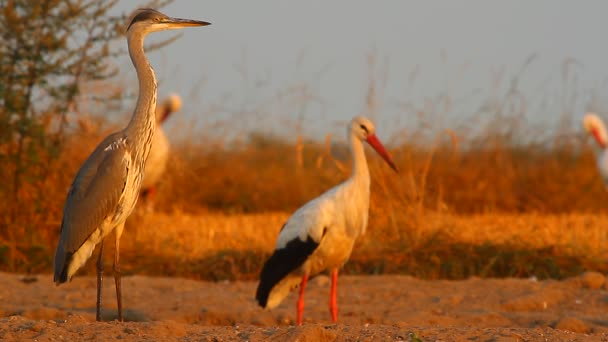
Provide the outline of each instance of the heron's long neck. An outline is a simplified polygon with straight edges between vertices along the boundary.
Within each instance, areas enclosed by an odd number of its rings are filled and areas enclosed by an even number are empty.
[[[361,140],[353,134],[349,134],[350,144],[353,161],[353,166],[351,178],[357,183],[364,183],[369,189],[369,181],[370,183],[368,166],[366,158],[363,144]]]
[[[139,94],[133,115],[125,131],[130,139],[134,142],[136,157],[143,158],[144,162],[148,156],[155,127],[155,115],[157,92],[157,84],[154,72],[149,62],[144,53],[144,32],[136,31],[128,35],[128,44],[130,56],[136,70],[139,83]]]

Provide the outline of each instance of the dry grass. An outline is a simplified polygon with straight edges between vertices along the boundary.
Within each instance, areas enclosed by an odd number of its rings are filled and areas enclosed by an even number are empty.
[[[452,140],[427,146],[414,138],[390,149],[402,172],[396,174],[371,153],[369,159],[372,178],[372,195],[369,233],[360,241],[345,271],[355,273],[406,273],[429,278],[458,278],[472,275],[561,277],[587,269],[603,270],[606,257],[605,210],[606,194],[595,169],[592,154],[585,141],[572,134],[569,145],[558,144],[541,147],[532,143],[526,146],[497,138],[488,132],[485,143],[473,142],[466,148]],[[179,275],[210,279],[254,279],[273,246],[276,236],[289,213],[348,176],[349,162],[333,158],[325,144],[307,141],[297,145],[282,139],[253,134],[249,139],[229,145],[211,142],[174,144],[174,153],[167,176],[160,185],[157,207],[161,212],[153,215],[136,214],[129,221],[122,245],[126,272]],[[84,129],[66,138],[71,141],[42,183],[31,183],[31,192],[40,187],[46,190],[37,200],[45,210],[35,212],[44,216],[44,224],[33,225],[43,220],[36,216],[23,219],[33,228],[14,234],[13,240],[0,241],[1,269],[28,272],[50,271],[66,188],[82,161],[105,132]]]
[[[554,248],[566,255],[597,257],[608,257],[608,215],[578,214],[545,215],[531,214],[503,214],[457,215],[429,213],[422,220],[405,220],[401,229],[394,230],[376,217],[372,216],[368,233],[359,240],[355,254],[378,253],[382,251],[397,251],[401,249],[417,249],[437,234],[444,234],[451,242],[480,245],[490,242],[497,245],[517,245],[524,249]],[[130,221],[122,246],[127,251],[138,251],[155,256],[187,260],[198,259],[225,250],[272,252],[279,229],[290,215],[285,213],[245,214],[231,215],[210,212],[198,215],[175,213],[171,214],[159,213],[142,216],[135,214]],[[420,226],[411,226],[414,221],[418,222]]]
[[[608,257],[608,215],[579,214],[540,215],[536,214],[486,214],[484,215],[460,216],[436,216],[430,219],[431,231],[443,231],[455,241],[473,244],[482,244],[490,241],[495,244],[511,244],[529,248],[539,249],[550,247],[558,249],[562,253],[568,255],[587,255],[591,257]]]
[[[249,250],[268,251],[272,250],[275,239],[281,227],[289,216],[284,213],[244,214],[227,214],[210,212],[198,215],[179,213],[166,214],[162,213],[150,214],[144,214],[139,210],[129,221],[123,246],[126,250],[136,250],[162,258],[193,260],[208,256],[224,250],[235,250],[244,251]]]
[[[575,214],[547,215],[528,214],[522,215],[507,214],[457,215],[432,213],[420,218],[405,219],[396,230],[376,215],[372,215],[368,232],[357,244],[351,260],[346,266],[346,273],[406,273],[428,278],[461,278],[473,275],[484,276],[534,276],[559,278],[576,274],[586,269],[606,271],[605,262],[608,255],[608,231],[605,226],[607,215]],[[154,274],[168,274],[207,279],[255,279],[264,260],[271,252],[280,228],[289,215],[282,213],[227,215],[218,213],[195,215],[179,213],[168,214],[158,213],[144,217],[136,216],[130,221],[123,239],[122,249],[127,261],[127,272]],[[92,262],[87,272],[93,273]]]

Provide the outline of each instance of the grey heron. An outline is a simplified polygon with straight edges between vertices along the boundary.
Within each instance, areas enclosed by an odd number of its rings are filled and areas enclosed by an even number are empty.
[[[167,137],[161,125],[169,118],[171,114],[181,109],[181,99],[179,95],[175,94],[171,94],[160,104],[156,107],[156,130],[152,142],[151,150],[145,166],[145,170],[143,182],[141,188],[141,196],[148,210],[153,210],[154,200],[156,192],[156,186],[164,174],[169,159],[170,147]]]
[[[260,281],[256,293],[256,298],[260,306],[270,309],[278,306],[294,287],[300,286],[299,298],[297,304],[297,324],[302,325],[304,302],[304,291],[309,277],[314,276],[325,270],[331,269],[330,311],[333,322],[337,322],[337,284],[338,270],[350,257],[355,240],[365,233],[367,227],[370,197],[370,176],[362,142],[365,141],[374,148],[393,170],[397,171],[396,166],[375,133],[375,127],[369,119],[356,115],[348,125],[347,134],[353,159],[353,169],[350,178],[299,208],[288,220],[282,228],[277,238],[275,251],[265,263],[261,272]]]
[[[152,9],[142,9],[133,17],[126,31],[129,54],[136,71],[139,84],[139,94],[134,112],[130,121],[124,129],[108,136],[98,145],[81,167],[75,177],[68,192],[63,213],[60,236],[55,255],[54,266],[54,281],[57,285],[67,282],[91,256],[95,247],[99,244],[99,258],[97,262],[97,287],[96,320],[101,321],[101,294],[103,271],[103,240],[110,232],[115,231],[115,243],[114,274],[117,300],[118,320],[122,321],[122,308],[119,254],[119,243],[126,219],[132,212],[138,197],[143,177],[145,163],[150,151],[155,128],[155,114],[157,91],[157,85],[154,72],[144,52],[144,38],[151,32],[195,26],[204,26],[210,24],[202,21],[172,18]]]

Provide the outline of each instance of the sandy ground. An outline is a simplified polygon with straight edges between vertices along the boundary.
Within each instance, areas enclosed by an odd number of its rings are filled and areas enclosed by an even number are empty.
[[[120,323],[113,320],[116,316],[113,277],[106,276],[104,286],[104,317],[108,322],[94,323],[95,299],[95,277],[76,277],[71,283],[57,287],[52,284],[50,275],[28,276],[0,273],[0,341],[19,340],[55,341],[59,340],[138,341],[463,341],[608,341],[608,293],[605,289],[605,278],[601,274],[591,273],[562,281],[537,281],[533,279],[471,279],[463,281],[426,281],[404,276],[341,276],[338,290],[339,324],[330,324],[328,306],[329,279],[322,275],[310,281],[306,295],[305,324],[301,327],[293,327],[296,297],[294,292],[278,309],[270,311],[259,309],[253,299],[256,284],[252,282],[210,282],[155,277],[129,276],[123,278],[123,293],[127,322]]]

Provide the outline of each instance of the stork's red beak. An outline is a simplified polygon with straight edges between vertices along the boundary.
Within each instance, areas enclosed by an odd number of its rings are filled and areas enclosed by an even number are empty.
[[[398,172],[398,170],[395,165],[392,159],[381,142],[380,141],[376,136],[375,134],[369,134],[366,140],[377,152],[389,165],[394,171]]]
[[[160,121],[162,123],[163,123],[168,119],[171,114],[171,111],[167,108],[166,107],[163,111]]]
[[[591,132],[599,146],[602,148],[605,148],[606,146],[606,142],[602,140],[602,136],[600,135],[599,130],[595,127],[593,128],[592,128]]]

